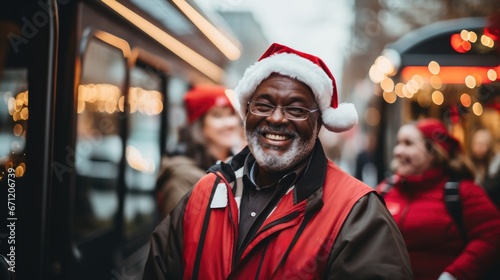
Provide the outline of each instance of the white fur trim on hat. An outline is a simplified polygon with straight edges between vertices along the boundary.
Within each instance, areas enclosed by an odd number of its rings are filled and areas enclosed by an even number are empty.
[[[340,103],[336,109],[330,107],[322,111],[323,126],[329,130],[335,132],[343,132],[348,130],[356,124],[358,120],[358,116],[355,108],[352,103]]]
[[[262,81],[269,77],[272,73],[276,73],[296,79],[304,83],[310,87],[315,97],[317,103],[322,114],[323,123],[328,130],[336,132],[340,132],[348,130],[354,126],[357,122],[357,114],[353,104],[345,103],[340,105],[336,108],[331,108],[332,98],[334,91],[332,80],[320,66],[309,60],[293,53],[278,53],[272,55],[257,62],[246,70],[235,91],[240,103],[240,114],[244,120],[246,114],[248,101],[250,101],[256,89]]]

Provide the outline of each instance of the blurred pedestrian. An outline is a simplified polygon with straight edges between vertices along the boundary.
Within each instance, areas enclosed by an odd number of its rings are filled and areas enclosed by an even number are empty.
[[[362,181],[371,187],[377,186],[380,181],[378,178],[379,171],[377,167],[376,160],[376,135],[375,131],[371,130],[366,134],[365,144],[363,146],[364,148],[360,151],[356,157],[354,177]]]
[[[255,64],[247,69],[235,90],[239,99],[248,145],[242,152],[234,156],[228,164],[222,163],[214,166],[156,229],[152,236],[150,252],[143,279],[412,279],[407,252],[402,238],[391,216],[374,190],[341,170],[326,156],[318,137],[321,124],[331,131],[340,132],[348,130],[357,123],[357,114],[352,104],[339,104],[334,77],[320,58],[274,43]]]
[[[242,122],[227,96],[223,86],[205,85],[196,85],[187,92],[184,99],[189,125],[187,131],[183,137],[183,147],[181,151],[177,151],[174,156],[163,156],[157,184],[157,195],[159,208],[163,217],[167,216],[180,200],[195,184],[205,174],[207,169],[218,161],[226,161],[233,155],[241,150],[245,145]]]
[[[483,189],[474,183],[474,174],[461,152],[459,142],[449,134],[444,124],[437,119],[425,119],[401,126],[397,135],[397,143],[394,149],[394,157],[393,166],[396,174],[376,187],[384,197],[387,205],[402,233],[408,250],[415,279],[430,280],[461,279],[480,279],[491,267],[500,250],[500,214]],[[452,196],[446,194],[453,186],[457,192]]]
[[[493,137],[490,131],[485,128],[479,128],[472,133],[470,144],[470,157],[475,169],[475,181],[478,185],[482,186],[496,205],[500,208],[500,154],[495,151]]]

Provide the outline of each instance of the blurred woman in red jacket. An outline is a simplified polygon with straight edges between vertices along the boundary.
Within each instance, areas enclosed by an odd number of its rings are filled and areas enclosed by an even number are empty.
[[[473,172],[462,156],[459,142],[449,134],[444,124],[437,119],[425,119],[414,123],[403,125],[398,132],[394,154],[393,167],[396,174],[380,184],[377,189],[384,197],[387,206],[394,218],[404,238],[408,250],[415,279],[437,279],[441,280],[454,279],[480,279],[492,266],[500,249],[500,213],[482,188],[473,182]],[[463,232],[447,209],[444,194],[445,184],[450,181],[458,181],[463,227]]]

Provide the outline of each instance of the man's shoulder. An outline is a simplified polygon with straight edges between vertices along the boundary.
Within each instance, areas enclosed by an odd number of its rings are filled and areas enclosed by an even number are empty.
[[[214,184],[217,179],[218,176],[214,173],[210,172],[208,172],[201,177],[196,185],[197,188],[202,187],[203,189],[208,188],[212,189],[210,188],[215,185]],[[221,183],[223,183],[222,181]]]
[[[375,190],[346,172],[340,168],[333,162],[329,161],[328,164],[327,172],[323,189],[325,193],[325,199],[338,199],[341,197],[346,200],[350,201],[351,200],[357,201],[368,194],[375,191]]]

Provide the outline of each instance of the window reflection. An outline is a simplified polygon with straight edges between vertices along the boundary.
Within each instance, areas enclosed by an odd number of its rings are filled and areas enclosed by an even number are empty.
[[[126,160],[125,181],[127,188],[124,205],[125,231],[126,237],[131,238],[142,228],[153,223],[154,214],[156,208],[153,194],[160,161],[161,152],[160,148],[161,114],[164,104],[162,92],[163,81],[161,76],[149,68],[136,66],[131,71],[131,76],[129,94],[130,115],[128,119],[129,131],[126,147]]]
[[[75,223],[75,234],[77,239],[97,231],[112,227],[114,217],[118,210],[118,200],[119,166],[122,156],[122,141],[120,137],[120,117],[123,110],[124,97],[121,90],[124,86],[126,74],[126,65],[121,51],[111,46],[96,40],[89,41],[88,47],[83,57],[81,83],[78,88],[77,108],[78,116],[77,121],[76,166]]]
[[[27,69],[15,69],[3,68],[0,78],[0,166],[2,166],[0,173],[0,180],[3,179],[9,168],[14,168],[16,177],[23,177],[26,170],[26,160],[24,152],[26,140],[27,122],[29,115],[28,107],[27,74]]]
[[[169,125],[168,128],[167,138],[165,150],[169,152],[173,152],[177,150],[182,150],[184,147],[179,147],[181,135],[179,135],[181,130],[186,126],[187,122],[183,99],[184,95],[189,88],[189,84],[185,81],[181,79],[173,77],[169,77],[168,90],[168,112],[167,116]]]
[[[28,70],[22,56],[18,55],[19,49],[13,49],[8,34],[21,34],[20,26],[15,23],[6,21],[0,22],[0,41],[0,182],[7,178],[9,168],[14,168],[16,177],[23,177],[27,169],[25,152],[27,125],[29,115],[28,102],[29,98],[28,87]]]

